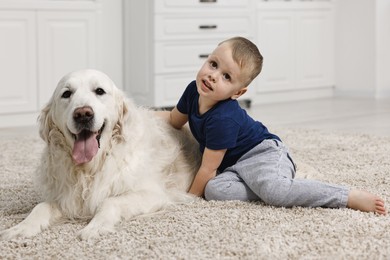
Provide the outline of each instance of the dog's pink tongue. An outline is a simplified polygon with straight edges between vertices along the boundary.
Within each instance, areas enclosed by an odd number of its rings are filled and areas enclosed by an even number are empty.
[[[79,164],[86,163],[92,160],[92,159],[96,154],[98,150],[98,145],[97,134],[92,134],[87,137],[83,136],[78,136],[76,141],[75,141],[73,149],[72,156],[76,164]]]

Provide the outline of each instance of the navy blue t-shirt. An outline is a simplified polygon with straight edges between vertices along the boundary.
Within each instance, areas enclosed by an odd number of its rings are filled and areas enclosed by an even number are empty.
[[[218,170],[222,171],[226,168],[235,164],[239,158],[265,139],[274,139],[281,140],[278,136],[271,134],[265,126],[260,122],[254,120],[247,114],[245,110],[241,108],[236,100],[228,99],[220,102],[211,109],[202,115],[199,114],[198,102],[199,96],[196,86],[196,81],[192,81],[187,87],[177,105],[177,109],[182,113],[188,115],[189,124],[191,131],[195,138],[199,142],[201,152],[204,152],[205,147],[212,150],[217,150],[228,149]]]

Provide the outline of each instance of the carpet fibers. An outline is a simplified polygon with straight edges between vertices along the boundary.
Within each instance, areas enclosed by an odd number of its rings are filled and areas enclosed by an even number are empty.
[[[115,232],[91,241],[80,241],[77,237],[77,232],[87,224],[83,221],[57,225],[32,238],[21,238],[8,241],[0,241],[0,259],[7,259],[390,259],[390,216],[383,216],[346,209],[300,208],[278,208],[265,205],[261,203],[232,202],[207,202],[200,199],[190,204],[173,206],[159,213],[132,219],[121,223]],[[380,196],[390,205],[390,138],[322,132],[310,130],[286,129],[273,129],[290,148],[293,158],[312,166],[317,170],[307,177],[368,190]],[[40,199],[33,186],[33,172],[38,163],[43,143],[36,135],[8,140],[0,138],[0,230],[10,227],[24,219]]]

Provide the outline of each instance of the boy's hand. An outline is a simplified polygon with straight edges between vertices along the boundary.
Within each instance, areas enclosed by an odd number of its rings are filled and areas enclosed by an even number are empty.
[[[205,148],[202,159],[202,162],[197,174],[196,175],[189,191],[189,193],[193,194],[200,197],[204,195],[204,191],[208,181],[216,176],[216,172],[222,161],[226,152],[226,149],[222,150],[212,150]]]
[[[170,115],[169,121],[172,126],[178,129],[179,129],[182,127],[187,123],[188,119],[188,115],[186,114],[181,113],[177,108],[178,107],[174,107],[171,112]]]

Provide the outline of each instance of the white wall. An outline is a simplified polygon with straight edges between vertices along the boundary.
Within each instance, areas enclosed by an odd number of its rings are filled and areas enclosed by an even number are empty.
[[[376,40],[377,38],[376,47],[376,55],[377,59],[376,64],[376,82],[377,88],[376,97],[381,98],[386,97],[390,97],[390,0],[376,0],[376,14],[377,12],[376,21]]]
[[[379,98],[390,97],[390,78],[389,74],[390,46],[390,0],[336,0],[335,31],[336,31],[335,54],[335,77],[336,87],[335,92],[336,96],[365,97],[374,97]]]

